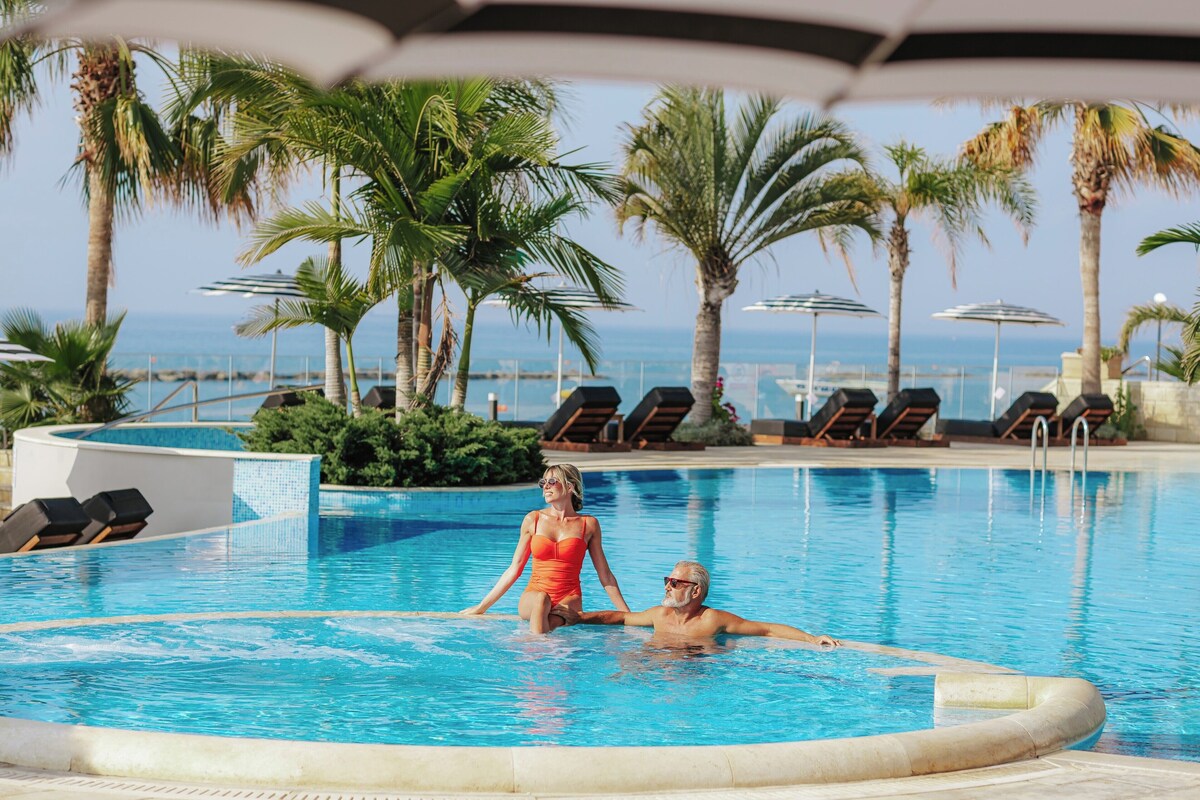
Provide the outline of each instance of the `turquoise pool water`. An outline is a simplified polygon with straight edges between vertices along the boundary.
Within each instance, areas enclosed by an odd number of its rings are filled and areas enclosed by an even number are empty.
[[[309,619],[233,619],[89,627],[0,635],[0,705],[8,715],[131,729],[360,743],[485,746],[718,744],[811,739],[916,729],[932,726],[932,681],[926,678],[881,675],[867,670],[914,666],[914,662],[847,650],[827,652],[759,639],[738,639],[704,647],[670,648],[652,642],[647,631],[581,628],[557,637],[533,637],[513,621],[378,617],[337,617]]]
[[[1099,750],[1200,760],[1200,543],[1193,531],[1200,476],[1191,474],[1092,473],[1084,490],[1061,476],[1049,476],[1044,496],[1024,471],[764,469],[606,473],[587,475],[587,510],[599,517],[610,562],[632,606],[644,608],[659,601],[662,576],[678,558],[698,559],[714,568],[713,603],[748,616],[791,622],[811,631],[986,661],[1038,674],[1081,676],[1098,684],[1108,704],[1109,718]],[[309,533],[301,520],[261,523],[233,531],[94,550],[54,552],[0,561],[0,585],[14,601],[0,610],[0,622],[145,613],[294,609],[456,610],[479,600],[508,562],[522,512],[538,504],[539,494],[532,491],[448,494],[324,494],[320,531]],[[584,575],[585,604],[602,608],[602,593],[589,566]],[[624,631],[576,629],[561,632],[565,645]],[[515,612],[519,585],[494,610]],[[14,663],[2,670],[15,687],[23,667]],[[536,674],[550,680],[564,671],[547,667]]]

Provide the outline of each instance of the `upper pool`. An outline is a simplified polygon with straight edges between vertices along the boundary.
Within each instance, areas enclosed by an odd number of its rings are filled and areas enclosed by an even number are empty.
[[[1192,521],[1200,476],[1093,472],[1084,487],[1050,475],[1045,490],[1024,471],[956,470],[746,469],[588,474],[586,511],[601,519],[609,559],[633,607],[650,606],[661,597],[661,577],[681,557],[702,561],[714,570],[713,604],[750,616],[790,622],[811,631],[984,661],[1036,674],[1080,676],[1099,685],[1110,716],[1099,750],[1200,760],[1200,548]],[[0,587],[21,600],[0,611],[0,622],[149,613],[294,609],[456,610],[479,600],[508,562],[523,511],[539,504],[538,492],[485,493],[325,494],[320,532],[310,537],[301,519],[260,524],[224,532],[94,550],[54,552],[0,561]],[[570,693],[570,664],[548,660],[531,674],[538,691]],[[6,659],[7,687],[0,694],[0,713],[20,712],[20,659]],[[602,632],[584,629],[560,632],[562,647],[582,647]],[[584,578],[585,605],[597,608],[604,596],[588,566]],[[513,638],[516,623],[497,623],[517,650],[546,646]],[[520,583],[494,610],[515,612]],[[907,695],[908,688],[892,680],[882,690]]]

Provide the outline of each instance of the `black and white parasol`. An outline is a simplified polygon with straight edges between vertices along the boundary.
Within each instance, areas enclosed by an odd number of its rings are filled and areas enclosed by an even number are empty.
[[[249,298],[264,298],[272,300],[277,314],[279,298],[304,298],[305,296],[293,276],[277,272],[252,275],[240,275],[201,286],[192,291],[210,296],[231,295]],[[268,386],[273,389],[274,385],[277,339],[277,330],[272,330],[272,339]]]

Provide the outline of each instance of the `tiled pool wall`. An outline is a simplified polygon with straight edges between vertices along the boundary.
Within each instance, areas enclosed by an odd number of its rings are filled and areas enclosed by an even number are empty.
[[[259,459],[237,458],[234,465],[232,519],[234,523],[257,520],[294,512],[302,512],[314,518],[319,514],[320,478],[320,458],[307,461],[278,461]]]
[[[320,489],[320,512],[350,514],[358,516],[391,516],[398,513],[417,514],[462,511],[494,511],[498,512],[525,511],[536,506],[542,494],[535,484],[507,487],[457,488],[410,490],[351,488],[325,485]]]
[[[244,450],[241,440],[234,431],[235,426],[225,427],[200,426],[196,427],[185,426],[173,427],[153,425],[141,425],[113,428],[95,433],[87,437],[86,441],[125,445],[240,452]],[[57,434],[68,438],[79,438],[80,432]]]

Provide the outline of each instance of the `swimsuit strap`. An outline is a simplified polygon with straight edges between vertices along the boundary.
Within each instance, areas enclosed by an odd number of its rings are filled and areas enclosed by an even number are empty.
[[[536,535],[538,521],[540,518],[540,512],[535,512],[535,523],[533,529],[533,535]]]

